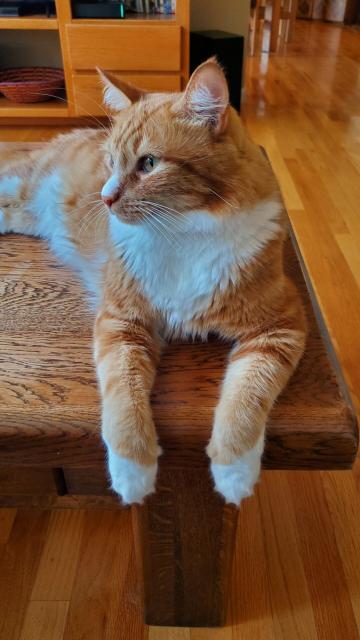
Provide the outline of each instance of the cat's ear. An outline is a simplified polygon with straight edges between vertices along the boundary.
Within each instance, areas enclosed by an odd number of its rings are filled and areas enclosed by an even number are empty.
[[[130,106],[133,103],[137,101],[142,97],[146,95],[146,91],[139,89],[130,83],[128,83],[118,78],[112,73],[103,71],[103,70],[97,67],[97,71],[100,77],[104,87],[104,103],[115,111],[119,111]]]
[[[216,134],[220,134],[226,129],[229,111],[229,93],[227,81],[224,72],[215,57],[209,59],[197,67],[190,78],[182,99],[183,103],[183,108],[188,116],[201,124],[206,124],[212,127]]]

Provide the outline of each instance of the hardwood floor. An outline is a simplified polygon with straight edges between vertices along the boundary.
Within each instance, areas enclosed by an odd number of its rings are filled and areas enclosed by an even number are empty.
[[[0,512],[0,640],[343,640],[360,639],[360,476],[358,465],[353,472],[265,472],[254,496],[241,510],[227,626],[217,630],[145,628],[139,611],[129,512],[92,511],[88,510],[48,512],[5,509]],[[254,139],[265,147],[280,181],[287,207],[350,387],[356,408],[360,411],[360,269],[360,217],[360,29],[298,22],[293,43],[278,56],[258,55],[248,61],[247,94],[243,115]],[[0,139],[42,140],[54,134],[50,128],[6,128],[0,129]]]
[[[356,342],[360,318],[360,261],[358,248],[360,237],[359,201],[360,195],[360,29],[298,21],[294,42],[283,55],[272,57],[263,54],[249,60],[247,79],[247,100],[244,111],[245,120],[254,140],[265,146],[281,185],[286,205],[329,328],[338,350],[358,411],[360,407],[360,369],[357,365],[360,342]]]

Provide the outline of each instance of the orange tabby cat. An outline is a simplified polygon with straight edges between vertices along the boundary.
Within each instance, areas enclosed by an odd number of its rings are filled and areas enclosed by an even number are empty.
[[[236,112],[230,108],[227,82],[215,59],[211,59],[195,70],[184,93],[150,95],[100,72],[105,86],[105,101],[116,113],[111,130],[81,130],[57,137],[46,149],[35,151],[23,160],[8,155],[0,164],[0,231],[32,234],[46,238],[57,255],[77,269],[89,289],[97,296],[98,311],[95,326],[95,357],[102,398],[102,435],[107,448],[112,487],[126,503],[139,502],[154,490],[159,449],[149,398],[164,340],[177,336],[199,336],[205,339],[210,332],[234,342],[214,419],[213,432],[207,449],[216,488],[228,501],[237,504],[251,493],[259,475],[267,416],[273,403],[299,361],[305,342],[305,319],[296,289],[283,273],[284,214],[276,182],[262,153],[249,139]]]

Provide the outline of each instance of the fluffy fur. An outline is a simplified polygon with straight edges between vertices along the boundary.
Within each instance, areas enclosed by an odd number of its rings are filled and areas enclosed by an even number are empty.
[[[267,415],[301,357],[305,339],[305,320],[298,294],[283,272],[282,255],[286,227],[279,192],[266,159],[248,137],[237,114],[229,106],[228,88],[221,69],[213,58],[196,69],[183,94],[146,94],[101,72],[105,87],[105,100],[116,112],[110,130],[81,130],[56,138],[46,147],[26,155],[3,153],[0,163],[0,230],[38,235],[47,239],[54,252],[77,270],[97,303],[94,350],[102,402],[102,433],[108,452],[109,470],[113,487],[126,503],[139,502],[154,490],[159,449],[149,399],[164,338],[195,336],[206,338],[210,331],[233,343],[208,449],[216,489],[230,502],[238,503],[252,492],[259,475]]]

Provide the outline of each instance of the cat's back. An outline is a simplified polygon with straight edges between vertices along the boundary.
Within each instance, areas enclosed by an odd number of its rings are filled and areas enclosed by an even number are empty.
[[[58,135],[48,142],[38,143],[36,148],[25,144],[4,143],[0,145],[0,195],[9,195],[17,206],[25,206],[31,202],[36,193],[43,192],[44,198],[47,192],[49,197],[52,183],[58,183],[63,192],[68,195],[69,202],[77,200],[79,196],[96,190],[90,187],[93,183],[100,189],[101,183],[104,178],[104,167],[102,145],[105,134],[103,130],[84,128]]]
[[[102,145],[107,131],[84,128],[57,136],[49,142],[45,142],[35,149],[20,145],[16,147],[10,145],[0,148],[0,232],[15,232],[38,236],[48,240],[52,249],[61,259],[84,272],[94,265],[97,270],[100,258],[107,241],[107,216],[103,215],[100,220],[100,206],[103,213],[104,207],[100,197],[100,192],[105,179],[106,170]]]
[[[67,133],[58,135],[35,152],[36,162],[34,168],[34,179],[41,173],[61,172],[64,177],[69,183],[73,183],[79,186],[85,181],[82,176],[87,174],[91,178],[96,175],[99,170],[100,162],[103,158],[102,143],[105,137],[104,131],[95,129],[84,128],[74,130]]]
[[[37,160],[29,182],[27,199],[33,212],[37,216],[40,235],[51,240],[52,247],[60,257],[67,259],[70,255],[88,257],[94,255],[106,241],[107,229],[99,224],[97,213],[104,209],[99,193],[106,178],[106,170],[102,145],[106,134],[105,130],[79,129],[66,134],[58,135],[42,151],[37,153]],[[103,221],[108,218],[104,214]]]

